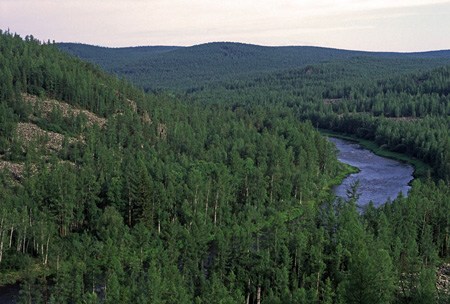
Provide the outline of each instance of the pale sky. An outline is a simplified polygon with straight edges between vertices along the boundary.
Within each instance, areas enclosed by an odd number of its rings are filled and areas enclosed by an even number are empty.
[[[216,41],[228,41],[250,43],[265,45],[309,45],[350,49],[380,51],[418,51],[444,49],[450,49],[450,0],[247,0],[0,0],[0,29],[18,33],[22,36],[30,34],[41,40],[54,40],[58,42],[78,42],[112,47],[123,46],[154,45],[181,45],[185,46]]]

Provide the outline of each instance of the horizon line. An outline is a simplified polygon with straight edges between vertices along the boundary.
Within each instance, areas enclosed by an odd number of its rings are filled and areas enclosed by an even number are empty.
[[[450,51],[450,48],[444,49],[431,49],[416,51],[386,51],[368,50],[354,49],[340,48],[328,46],[308,45],[265,45],[246,42],[230,41],[213,41],[205,42],[189,45],[162,44],[148,45],[140,45],[118,46],[109,46],[86,43],[82,42],[64,41],[60,41],[58,42],[54,41],[55,44],[76,44],[95,47],[110,49],[140,48],[151,47],[166,47],[187,48],[205,45],[210,44],[217,44],[221,43],[226,44],[238,44],[252,46],[272,48],[299,47],[304,47],[317,48],[337,50],[348,51],[364,52],[371,53],[396,53],[403,54],[426,53],[433,52]]]

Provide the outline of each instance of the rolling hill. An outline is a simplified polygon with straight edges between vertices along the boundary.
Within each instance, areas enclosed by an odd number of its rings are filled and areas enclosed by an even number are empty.
[[[310,50],[310,57],[282,56],[274,49],[252,46],[214,44],[188,48],[147,50],[156,67],[141,74],[156,79],[166,63],[167,78],[161,80],[171,87],[193,83],[200,86],[217,73],[211,80],[283,68],[318,60],[331,61],[287,71],[280,70],[249,80],[224,81],[187,94],[149,94],[45,43],[0,30],[0,285],[19,284],[18,303],[381,303],[448,303],[449,217],[449,181],[428,178],[414,182],[410,193],[376,209],[370,205],[363,214],[358,211],[354,193],[345,200],[336,200],[330,190],[350,171],[337,161],[335,149],[307,118],[341,132],[353,131],[399,150],[414,149],[417,155],[440,164],[449,162],[450,141],[441,146],[441,136],[448,139],[448,67],[390,79],[390,72],[429,67],[443,59],[371,58],[358,55],[350,59],[341,51],[331,60],[332,51]],[[139,58],[123,54],[146,50],[132,49],[123,51],[110,64]],[[384,81],[373,81],[373,75],[385,76]]]
[[[125,77],[146,90],[169,89],[187,89],[207,83],[230,80],[270,72],[300,68],[310,65],[338,60],[343,61],[362,57],[380,60],[387,60],[385,66],[392,66],[392,60],[402,60],[399,65],[394,65],[392,72],[407,61],[409,66],[434,67],[450,62],[450,50],[414,53],[371,52],[344,50],[318,47],[302,46],[293,46],[271,47],[247,44],[226,42],[213,42],[189,47],[163,46],[134,47],[124,48],[107,48],[88,45],[68,43],[57,44],[59,48],[73,55],[99,65],[107,71]]]

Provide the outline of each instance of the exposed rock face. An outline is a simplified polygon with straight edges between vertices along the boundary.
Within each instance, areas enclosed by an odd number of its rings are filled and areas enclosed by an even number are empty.
[[[165,124],[161,123],[159,123],[157,128],[157,132],[160,139],[164,139],[163,140],[167,138],[167,128]]]
[[[23,177],[24,165],[24,164],[19,163],[15,163],[7,161],[0,160],[0,171],[6,170],[10,172],[15,179],[19,180]]]
[[[450,263],[445,263],[439,267],[437,271],[437,279],[436,286],[439,292],[446,293],[444,294],[450,295]]]
[[[137,113],[137,109],[138,109],[136,102],[132,100],[128,99],[126,99],[127,102],[131,108],[133,112]]]
[[[142,122],[145,124],[151,125],[152,124],[152,120],[150,116],[147,111],[144,111],[143,115],[142,116]]]
[[[82,133],[76,138],[72,137],[68,137],[56,132],[48,131],[43,129],[31,122],[18,122],[16,129],[16,137],[18,141],[13,144],[20,144],[22,149],[25,149],[31,145],[35,144],[34,148],[39,149],[46,149],[43,158],[48,156],[47,152],[57,152],[61,150],[65,139],[70,143],[81,142],[85,142]],[[34,111],[38,112],[39,118],[48,119],[53,111],[59,111],[63,117],[76,117],[81,114],[86,117],[86,126],[98,125],[102,128],[106,123],[106,119],[102,118],[87,110],[77,109],[66,103],[55,100],[47,99],[41,99],[36,96],[28,94],[22,94],[23,100],[32,106]],[[23,178],[25,167],[24,163],[17,163],[2,159],[3,158],[0,154],[0,171],[8,171],[15,180],[20,180]],[[72,166],[76,166],[72,162],[60,160],[60,163],[67,163]],[[32,121],[36,117],[31,116],[29,119]],[[37,170],[32,165],[32,170]]]
[[[62,145],[65,137],[62,134],[54,132],[44,130],[40,128],[36,125],[31,123],[27,123],[19,122],[17,126],[16,132],[19,139],[25,144],[37,141],[43,143],[46,149],[56,151],[62,150]],[[69,142],[74,142],[77,140],[74,138],[69,138]]]
[[[22,94],[23,99],[37,109],[41,111],[43,118],[48,118],[51,113],[56,109],[56,110],[60,111],[63,117],[77,116],[81,114],[85,115],[87,119],[87,126],[91,126],[96,124],[102,127],[106,124],[106,119],[98,116],[91,112],[86,110],[78,109],[64,102],[59,101],[50,99],[46,99],[42,100],[36,96],[27,94]]]

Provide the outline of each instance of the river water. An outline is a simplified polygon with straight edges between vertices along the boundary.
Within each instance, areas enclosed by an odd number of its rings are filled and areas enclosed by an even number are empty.
[[[19,284],[14,284],[12,285],[1,286],[0,289],[0,303],[3,304],[13,304],[17,303],[17,299],[18,301],[20,287]]]
[[[335,194],[340,197],[347,198],[347,191],[353,183],[359,180],[359,187],[358,192],[360,195],[358,202],[358,206],[363,206],[372,201],[376,207],[390,200],[394,200],[401,191],[405,197],[410,189],[409,183],[413,180],[413,167],[407,164],[394,160],[378,156],[356,143],[340,139],[330,137],[329,140],[335,145],[338,150],[338,159],[342,162],[350,165],[359,168],[359,173],[352,174],[345,179],[342,184],[334,188]]]

